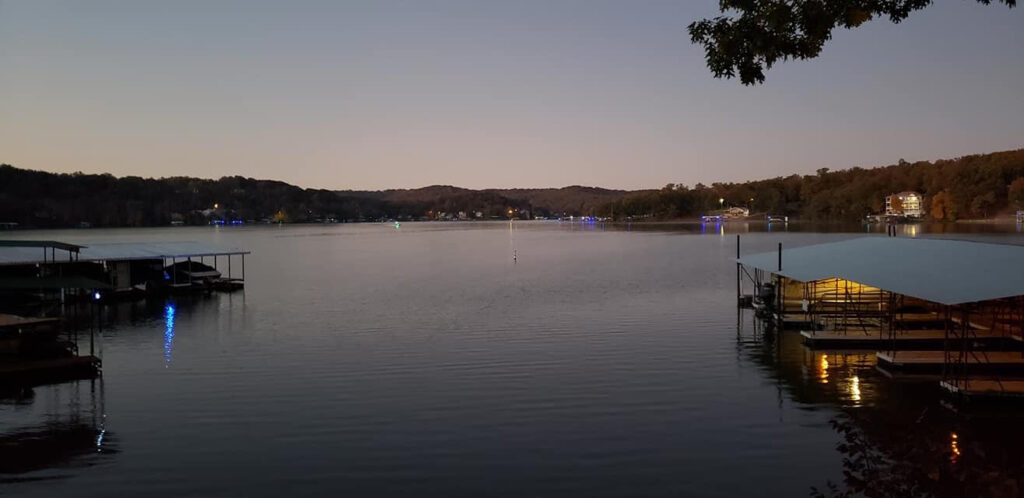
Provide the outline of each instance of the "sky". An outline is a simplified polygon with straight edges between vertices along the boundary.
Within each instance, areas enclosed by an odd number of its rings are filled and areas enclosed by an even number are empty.
[[[588,186],[629,189],[756,179],[833,169],[952,157],[1024,147],[1024,9],[959,0],[941,0],[896,25],[882,18],[853,30],[838,30],[817,59],[785,62],[768,71],[765,84],[751,87],[711,77],[701,47],[689,43],[687,24],[717,14],[717,1],[594,0],[340,1],[92,1],[0,0],[0,162],[28,169],[153,177],[240,175],[328,189],[412,188],[440,184],[477,188]]]

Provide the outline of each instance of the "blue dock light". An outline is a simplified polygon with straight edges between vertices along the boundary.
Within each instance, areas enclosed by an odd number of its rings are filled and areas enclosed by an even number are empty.
[[[101,293],[98,291],[94,291],[93,295],[93,299],[97,301],[99,301],[101,298]]]

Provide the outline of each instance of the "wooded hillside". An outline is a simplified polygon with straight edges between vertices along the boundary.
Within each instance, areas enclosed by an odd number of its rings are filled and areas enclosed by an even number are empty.
[[[833,171],[823,168],[813,175],[797,175],[740,183],[716,183],[709,186],[670,184],[659,190],[627,191],[577,186],[543,189],[498,189],[474,190],[448,186],[433,186],[416,189],[373,191],[340,191],[305,189],[282,182],[233,176],[215,180],[181,177],[156,179],[75,173],[57,174],[0,165],[0,223],[13,222],[25,227],[114,226],[158,226],[172,223],[205,224],[213,218],[297,222],[324,220],[365,221],[384,219],[439,219],[462,215],[471,219],[505,218],[510,208],[519,217],[575,215],[591,215],[621,219],[675,219],[695,217],[724,206],[749,207],[752,213],[770,213],[818,221],[856,220],[883,210],[885,195],[909,189],[924,194],[926,212],[936,220],[991,217],[997,213],[1024,208],[1024,149],[950,159]]]

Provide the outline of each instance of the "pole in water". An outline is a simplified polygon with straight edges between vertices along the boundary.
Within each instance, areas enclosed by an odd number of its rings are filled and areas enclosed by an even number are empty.
[[[740,256],[740,236],[738,233],[736,236],[737,266],[737,304],[739,304],[741,297],[741,263],[739,262]]]
[[[778,244],[778,271],[782,271],[782,244],[780,241]]]
[[[513,255],[513,260],[515,264],[517,261],[517,252],[514,248]]]

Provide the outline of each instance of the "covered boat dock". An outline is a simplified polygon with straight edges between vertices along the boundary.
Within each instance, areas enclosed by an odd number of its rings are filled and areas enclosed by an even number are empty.
[[[245,285],[245,257],[250,251],[193,241],[177,242],[127,242],[80,244],[53,241],[7,240],[0,242],[0,287],[36,289],[69,288],[90,288],[87,282],[72,286],[61,286],[71,278],[90,278],[99,283],[118,293],[138,291],[149,292],[157,290],[177,291],[200,288],[237,289]]]
[[[761,316],[778,328],[796,326],[806,346],[823,349],[872,349],[877,351],[878,367],[888,372],[926,372],[940,377],[942,386],[950,392],[969,396],[1024,395],[1024,295],[1024,246],[947,239],[882,237],[876,236],[781,250],[740,257],[737,241],[737,294],[742,302],[752,302]],[[753,283],[753,295],[743,296],[743,285]]]
[[[94,356],[93,335],[97,328],[102,329],[102,318],[98,308],[106,298],[122,295],[158,294],[242,289],[245,277],[245,257],[249,251],[199,242],[164,242],[72,243],[49,240],[0,240],[0,312],[13,312],[18,314],[0,314],[0,383],[63,378],[89,377],[100,373],[101,359]],[[88,325],[88,354],[80,354],[78,348],[78,331],[82,317]]]

